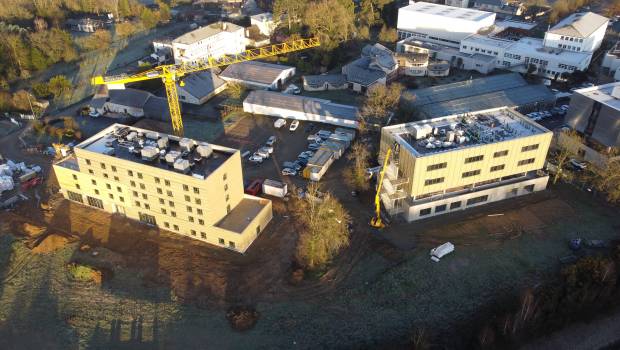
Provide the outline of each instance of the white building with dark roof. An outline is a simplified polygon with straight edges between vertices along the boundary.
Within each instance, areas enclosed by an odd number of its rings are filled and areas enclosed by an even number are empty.
[[[182,35],[172,41],[172,48],[175,64],[196,62],[211,57],[219,57],[223,55],[241,53],[246,49],[245,45],[246,41],[244,28],[232,23],[226,22],[217,22],[197,29]]]
[[[182,102],[199,105],[203,104],[216,95],[226,89],[226,81],[217,76],[216,72],[209,70],[202,72],[196,73],[188,76],[183,79],[183,86],[179,85],[177,89],[178,93],[179,99]]]
[[[90,108],[101,114],[112,113],[125,115],[133,117],[144,117],[166,121],[170,120],[170,115],[166,98],[156,96],[146,91],[131,88],[119,89],[108,89],[103,85],[100,90],[93,97],[90,104]]]
[[[457,47],[460,45],[460,41],[469,35],[477,33],[486,28],[493,26],[495,19],[495,13],[480,11],[472,9],[455,7],[424,2],[415,2],[399,9],[398,14],[397,30],[399,39],[404,39],[412,37],[421,40]]]
[[[395,57],[393,52],[382,45],[377,43],[373,45],[366,45],[362,50],[361,57],[342,67],[342,74],[345,75],[350,87],[355,91],[360,92],[365,92],[374,85],[379,84],[384,85],[397,76],[398,70],[398,62]]]
[[[276,90],[280,90],[287,81],[294,76],[296,71],[295,67],[256,61],[247,61],[228,66],[220,75],[220,78],[228,82],[236,82],[252,88]]]
[[[570,51],[581,52],[593,52],[601,46],[609,21],[607,18],[592,12],[575,13],[565,18],[545,33],[543,46],[551,48],[559,48]]]

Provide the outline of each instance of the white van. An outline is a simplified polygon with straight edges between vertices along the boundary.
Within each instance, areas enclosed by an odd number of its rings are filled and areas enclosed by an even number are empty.
[[[449,254],[454,251],[454,246],[451,242],[447,242],[437,247],[430,250],[430,252],[431,260],[435,262],[439,262],[441,258],[448,254]]]

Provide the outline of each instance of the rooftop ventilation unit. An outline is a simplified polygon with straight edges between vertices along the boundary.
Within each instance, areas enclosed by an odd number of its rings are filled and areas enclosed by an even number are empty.
[[[142,147],[141,153],[142,159],[148,161],[152,161],[159,155],[159,151],[160,150],[155,147],[151,146],[147,146],[143,148]]]
[[[160,149],[164,149],[168,147],[169,141],[168,137],[167,136],[163,136],[157,140],[157,145]]]
[[[201,157],[206,158],[210,157],[212,155],[213,151],[213,149],[210,144],[206,143],[200,143],[197,148],[196,150]]]
[[[167,163],[171,164],[175,163],[175,161],[181,157],[181,153],[177,151],[171,151],[166,154],[165,159]]]
[[[181,148],[185,151],[191,151],[194,147],[196,144],[194,140],[187,138],[182,138],[179,140],[179,144]]]
[[[188,160],[180,158],[178,158],[174,163],[174,169],[183,173],[188,173],[191,167],[190,163]]]

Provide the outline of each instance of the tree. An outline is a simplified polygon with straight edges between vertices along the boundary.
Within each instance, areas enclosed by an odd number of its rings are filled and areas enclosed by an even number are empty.
[[[123,23],[119,23],[115,25],[115,35],[120,38],[124,38],[129,37],[133,35],[139,30],[139,26],[135,23],[129,22],[125,22]]]
[[[78,40],[78,44],[83,51],[105,50],[109,49],[112,41],[111,34],[108,30],[98,29],[93,33],[86,37]]]
[[[30,111],[31,109],[31,94],[24,90],[19,90],[12,95],[12,99],[11,100],[13,109],[20,111]]]
[[[159,21],[159,19],[156,13],[147,8],[143,8],[140,15],[140,19],[143,25],[146,29],[151,29],[155,27]]]
[[[592,170],[595,172],[594,185],[597,190],[605,193],[608,201],[612,203],[618,203],[620,200],[620,159],[616,158],[608,161],[605,168],[601,169],[595,168]]]
[[[562,175],[563,167],[568,159],[576,154],[580,146],[583,142],[582,138],[576,131],[572,130],[570,131],[563,131],[558,134],[556,146],[557,150],[555,158],[557,167],[557,170],[554,176],[553,180],[553,184],[556,184],[559,179]]]
[[[388,87],[384,85],[377,84],[369,88],[364,102],[362,106],[361,113],[362,117],[365,118],[375,117],[382,118],[386,117],[391,112],[395,112],[399,104],[402,93],[404,89],[404,86],[398,83],[393,83]]]
[[[292,24],[300,21],[304,12],[306,5],[307,0],[275,0],[273,4],[273,16],[276,21],[286,18],[288,25],[289,34],[292,28]]]
[[[32,89],[35,96],[39,98],[44,98],[49,96],[50,92],[48,84],[44,82],[37,82],[32,85]]]
[[[245,86],[237,82],[231,82],[227,83],[226,95],[230,98],[232,99],[241,100],[244,94],[246,89]]]
[[[49,86],[49,90],[54,96],[56,98],[60,96],[71,88],[71,82],[63,75],[57,75],[50,79],[48,86]]]
[[[349,234],[348,225],[350,218],[343,206],[329,192],[321,196],[318,189],[318,184],[309,184],[305,198],[296,200],[294,213],[302,227],[296,249],[296,256],[299,263],[306,269],[312,270],[323,267],[343,248],[349,245]]]
[[[304,14],[303,22],[307,26],[312,34],[319,36],[323,48],[327,51],[334,49],[341,43],[350,39],[355,30],[355,18],[354,7],[345,5],[353,2],[350,0],[321,0],[309,3]]]
[[[352,188],[359,191],[364,191],[369,189],[369,179],[367,175],[366,170],[369,166],[370,153],[367,147],[368,146],[358,141],[352,145],[350,154],[346,157],[353,162],[352,167],[348,167],[344,172],[344,178],[346,183]]]
[[[389,28],[385,25],[383,25],[378,37],[381,42],[387,43],[391,43],[396,42],[397,38],[397,33],[395,29],[393,28]]]

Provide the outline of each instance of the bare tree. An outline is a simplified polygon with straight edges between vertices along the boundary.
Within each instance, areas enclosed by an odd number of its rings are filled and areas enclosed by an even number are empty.
[[[370,186],[366,172],[366,170],[369,166],[370,153],[367,146],[363,143],[358,141],[353,144],[351,148],[351,152],[348,154],[347,158],[353,162],[352,166],[344,170],[344,178],[346,183],[352,188],[356,190],[363,191],[368,190]]]
[[[572,130],[570,131],[563,131],[558,135],[557,140],[556,146],[557,152],[555,158],[557,165],[557,170],[554,176],[553,180],[553,184],[556,184],[562,174],[562,169],[568,159],[576,154],[580,146],[583,142],[583,139],[576,131]]]
[[[382,118],[386,117],[391,112],[395,112],[399,104],[402,93],[404,89],[403,85],[398,83],[394,83],[388,86],[378,84],[369,89],[361,110],[361,116],[364,118],[369,118],[373,117]]]

